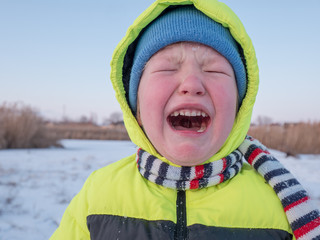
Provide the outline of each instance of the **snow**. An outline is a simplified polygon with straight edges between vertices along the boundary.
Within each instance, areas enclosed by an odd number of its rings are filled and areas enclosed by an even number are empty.
[[[73,197],[81,188],[84,182],[91,172],[131,154],[135,153],[135,147],[130,141],[108,141],[86,140],[62,140],[64,148],[13,150],[0,150],[0,240],[32,240],[49,239],[53,232],[57,228],[63,213],[68,204]],[[315,203],[320,207],[320,178],[319,174],[320,166],[320,155],[301,155],[297,157],[286,157],[284,153],[276,151],[271,151],[298,179],[308,191]]]
[[[130,142],[124,141],[62,140],[64,148],[17,150],[0,150],[0,240],[29,240],[48,239],[57,227],[64,211],[70,201],[81,188],[84,182],[91,172],[131,154],[135,153],[135,146]]]

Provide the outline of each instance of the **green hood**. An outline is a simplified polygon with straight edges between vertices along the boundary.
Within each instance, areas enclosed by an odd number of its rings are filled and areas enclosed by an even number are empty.
[[[131,66],[135,45],[135,41],[138,37],[140,32],[163,12],[168,7],[172,5],[188,5],[192,4],[198,9],[215,21],[220,23],[229,30],[232,35],[242,48],[246,66],[248,82],[247,83],[247,91],[245,97],[239,110],[232,130],[228,138],[220,150],[205,162],[210,162],[224,157],[229,154],[241,144],[245,137],[249,128],[250,124],[253,107],[258,89],[259,77],[257,62],[254,49],[250,39],[240,21],[233,11],[224,4],[216,0],[159,0],[154,3],[139,16],[129,28],[125,36],[115,49],[111,63],[111,80],[116,93],[116,96],[123,112],[124,121],[126,128],[133,143],[166,162],[172,164],[157,153],[157,152],[140,127],[128,104],[125,89],[123,83],[123,79],[129,77],[128,66]]]

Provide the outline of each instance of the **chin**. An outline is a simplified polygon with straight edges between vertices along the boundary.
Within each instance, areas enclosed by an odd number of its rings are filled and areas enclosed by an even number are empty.
[[[200,165],[204,162],[206,161],[204,160],[196,160],[196,161],[193,159],[175,159],[177,160],[172,160],[171,162],[177,165],[182,166],[195,166]]]
[[[178,144],[172,144],[170,147],[169,143],[165,149],[159,149],[161,155],[171,162],[180,166],[190,166],[201,165],[216,153],[215,149],[205,144],[205,146],[188,142],[181,143],[181,142]],[[164,150],[162,155],[161,150]]]
[[[209,157],[204,156],[200,156],[194,152],[184,152],[184,154],[180,154],[176,156],[172,156],[167,158],[169,161],[177,165],[182,166],[194,166],[203,164],[203,163],[209,159],[212,155],[208,156]]]

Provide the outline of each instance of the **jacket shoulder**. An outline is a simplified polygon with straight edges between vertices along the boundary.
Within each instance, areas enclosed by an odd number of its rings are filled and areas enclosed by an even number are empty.
[[[95,206],[95,203],[92,204],[92,197],[94,201],[104,201],[106,198],[110,198],[110,196],[100,196],[96,194],[100,192],[101,188],[106,188],[107,185],[113,186],[111,179],[114,179],[114,174],[123,174],[120,172],[126,172],[130,168],[134,167],[134,155],[132,155],[93,172],[88,178],[80,191],[72,200],[64,213],[59,226],[54,233],[50,239],[50,240],[61,239],[90,239],[90,234],[87,227],[87,222],[86,220],[91,210],[91,205]]]
[[[205,191],[190,191],[189,194],[190,201],[193,205],[202,206],[202,207],[194,212],[194,216],[204,215],[205,222],[202,223],[208,226],[214,226],[227,227],[232,226],[236,228],[253,228],[276,229],[283,230],[287,232],[292,233],[291,229],[283,209],[281,202],[273,190],[258,173],[248,164],[244,164],[242,170],[232,179],[216,186],[210,187]],[[191,225],[198,223],[196,218],[187,219]],[[206,218],[206,216],[209,211],[213,213],[215,217]]]

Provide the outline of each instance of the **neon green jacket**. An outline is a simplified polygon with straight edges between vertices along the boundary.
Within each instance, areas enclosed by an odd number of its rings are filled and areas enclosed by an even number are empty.
[[[140,174],[137,168],[134,155],[128,157],[94,172],[87,180],[81,191],[76,195],[64,213],[60,226],[55,232],[51,239],[185,239],[294,239],[280,201],[271,188],[257,172],[250,166],[245,164],[240,173],[230,180],[215,186],[197,190],[178,191],[165,188],[149,181]],[[128,74],[124,68],[124,62],[130,61],[130,55],[134,41],[142,30],[164,10],[171,5],[193,4],[198,9],[230,30],[234,38],[242,48],[246,63],[248,82],[246,95],[239,110],[232,130],[227,140],[219,152],[206,162],[214,161],[229,154],[240,145],[247,133],[250,123],[252,111],[258,88],[259,79],[257,61],[252,43],[240,21],[237,17],[226,5],[215,0],[158,0],[140,15],[128,30],[126,35],[115,50],[111,64],[111,80],[123,113],[125,125],[132,141],[138,146],[166,162],[172,164],[158,154],[138,124],[128,105],[123,84],[123,80]]]

